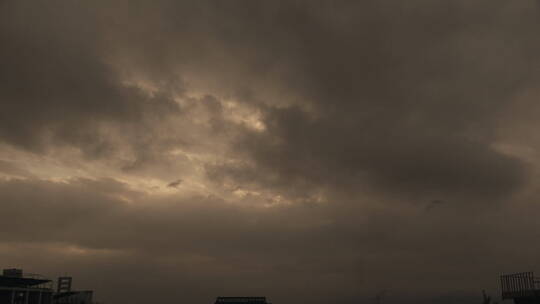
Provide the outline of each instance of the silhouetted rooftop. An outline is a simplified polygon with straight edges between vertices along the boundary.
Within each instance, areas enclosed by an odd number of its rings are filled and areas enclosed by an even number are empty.
[[[517,303],[540,303],[540,282],[539,278],[535,277],[533,272],[524,272],[520,273],[501,275],[501,280],[502,300],[513,299]]]
[[[33,286],[35,286],[46,283],[51,282],[50,280],[46,279],[29,278],[21,277],[13,277],[0,275],[0,286],[5,287],[19,287],[23,288]]]
[[[218,297],[216,300],[215,304],[220,304],[224,303],[229,304],[237,304],[235,303],[242,304],[252,304],[250,303],[257,304],[263,304],[267,303],[266,301],[266,297]]]

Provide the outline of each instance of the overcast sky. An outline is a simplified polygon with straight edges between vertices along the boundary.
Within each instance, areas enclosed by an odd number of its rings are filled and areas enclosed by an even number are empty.
[[[73,275],[75,288],[94,289],[96,298],[108,304],[178,303],[211,304],[216,296],[265,295],[275,304],[322,303],[385,303],[480,303],[482,288],[499,298],[498,274],[540,269],[540,189],[539,185],[540,149],[540,7],[532,0],[202,1],[0,0],[0,265],[50,276]]]

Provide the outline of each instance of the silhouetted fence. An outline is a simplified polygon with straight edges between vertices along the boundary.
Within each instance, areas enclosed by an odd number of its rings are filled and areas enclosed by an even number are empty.
[[[502,299],[509,299],[529,297],[535,297],[539,291],[540,287],[540,281],[536,278],[534,276],[533,272],[524,272],[520,273],[505,275],[501,275],[501,281]]]

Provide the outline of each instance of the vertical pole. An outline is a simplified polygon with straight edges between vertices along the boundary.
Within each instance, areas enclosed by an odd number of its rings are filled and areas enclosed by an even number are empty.
[[[513,274],[510,278],[511,289],[514,294],[516,292],[514,275]]]
[[[519,274],[516,278],[516,283],[517,289],[520,295],[521,297],[522,295],[521,281],[521,277]]]
[[[11,293],[11,304],[14,304],[15,292],[15,290],[12,290]]]
[[[30,291],[28,290],[26,290],[25,293],[25,304],[28,304],[29,302]]]
[[[39,293],[38,304],[42,304],[42,292],[40,289]]]

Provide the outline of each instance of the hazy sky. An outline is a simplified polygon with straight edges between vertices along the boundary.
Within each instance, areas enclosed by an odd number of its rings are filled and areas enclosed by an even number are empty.
[[[540,9],[536,1],[508,0],[219,1],[1,0],[0,11],[0,267],[16,267],[50,276],[72,274],[75,287],[94,289],[97,298],[108,304],[179,303],[210,304],[216,296],[263,295],[276,304],[309,303],[375,303],[377,295],[385,297],[381,303],[480,303],[483,288],[497,298],[499,273],[539,270],[540,238],[540,131]]]

